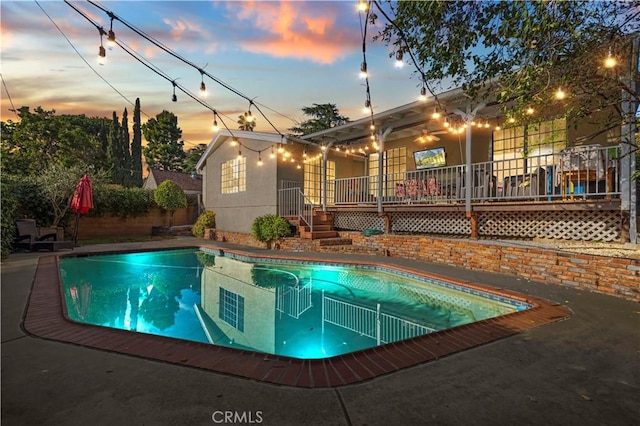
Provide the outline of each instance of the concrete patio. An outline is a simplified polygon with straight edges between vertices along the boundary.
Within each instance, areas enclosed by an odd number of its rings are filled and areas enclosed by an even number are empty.
[[[392,262],[486,285],[509,289],[558,302],[570,308],[573,314],[569,319],[535,328],[521,334],[358,384],[325,389],[303,389],[272,385],[241,378],[33,337],[26,333],[22,326],[39,257],[64,253],[15,253],[2,264],[2,425],[208,425],[212,424],[319,425],[503,425],[515,423],[537,425],[637,425],[640,421],[640,307],[637,302],[499,275],[393,258]],[[120,249],[194,246],[206,241],[192,238],[181,238],[177,240],[78,247],[73,250],[78,253],[104,249]]]

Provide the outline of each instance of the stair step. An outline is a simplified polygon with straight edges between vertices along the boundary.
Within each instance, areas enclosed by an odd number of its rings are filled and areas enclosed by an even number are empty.
[[[329,230],[325,231],[302,232],[301,231],[300,236],[300,237],[306,239],[310,239],[315,240],[313,239],[330,238],[334,238],[338,236],[339,235],[337,231],[330,231]]]
[[[315,224],[314,222],[313,229],[315,231],[332,231],[333,227],[332,226],[327,224],[325,225],[319,224]],[[298,228],[299,232],[308,232],[310,231],[310,227],[305,225],[298,225]]]

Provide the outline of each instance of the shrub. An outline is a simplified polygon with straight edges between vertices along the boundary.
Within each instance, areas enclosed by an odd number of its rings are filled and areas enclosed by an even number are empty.
[[[94,209],[89,212],[89,216],[100,216],[106,214],[110,214],[121,217],[131,217],[142,216],[148,213],[154,204],[153,195],[153,191],[135,187],[127,188],[117,185],[98,185],[93,187],[93,193]]]
[[[1,258],[6,259],[9,255],[11,251],[15,234],[16,220],[18,217],[17,208],[18,204],[13,192],[9,185],[3,182],[0,189],[2,208],[0,211],[1,233],[1,237],[0,242],[1,246]]]
[[[170,212],[169,226],[173,226],[173,218],[175,210],[187,207],[187,201],[183,190],[177,184],[170,180],[165,180],[154,190],[154,200],[160,207]]]
[[[259,241],[267,243],[267,248],[271,248],[273,242],[290,235],[291,231],[288,223],[286,220],[279,216],[271,214],[267,214],[256,218],[252,225],[252,231],[254,238]]]
[[[215,228],[216,224],[215,219],[215,213],[211,211],[207,210],[199,216],[196,222],[192,228],[192,233],[195,237],[204,238],[204,232],[206,228]]]

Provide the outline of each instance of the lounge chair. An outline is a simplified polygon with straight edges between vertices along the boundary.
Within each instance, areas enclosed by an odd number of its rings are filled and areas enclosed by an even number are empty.
[[[59,249],[73,249],[73,241],[57,241],[57,233],[53,233],[41,234],[40,229],[36,224],[36,221],[32,219],[19,219],[16,223],[18,232],[14,245],[14,249],[19,249],[31,251],[46,250],[55,251]]]

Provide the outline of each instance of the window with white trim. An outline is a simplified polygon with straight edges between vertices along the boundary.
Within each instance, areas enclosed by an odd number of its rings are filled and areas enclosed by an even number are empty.
[[[322,201],[321,196],[321,189],[323,184],[322,159],[320,158],[308,158],[304,165],[304,193],[307,198],[315,204],[321,204]],[[335,178],[335,161],[327,161],[327,181],[333,181]],[[329,185],[327,192],[327,200],[334,200],[334,185]]]
[[[406,171],[407,164],[406,147],[401,147],[384,151],[383,156],[383,176],[386,176],[386,183],[383,196],[390,196],[395,194],[395,184],[404,180]],[[369,163],[368,170],[370,183],[369,187],[371,195],[377,196],[378,186],[378,176],[379,154],[375,153],[369,155]]]
[[[222,194],[228,194],[242,192],[246,191],[246,157],[241,157],[227,161],[221,164],[221,190]]]

